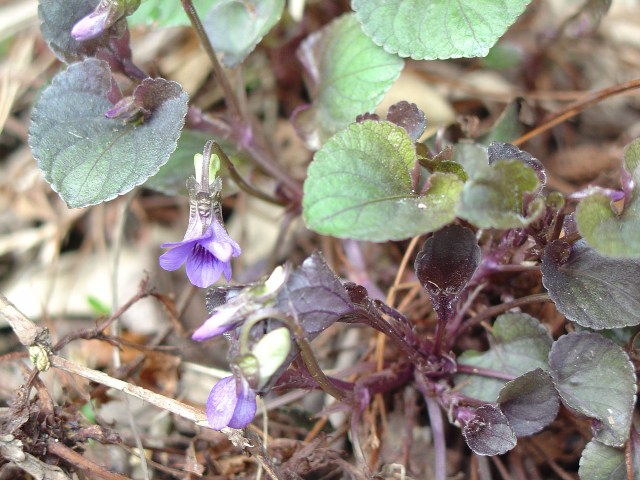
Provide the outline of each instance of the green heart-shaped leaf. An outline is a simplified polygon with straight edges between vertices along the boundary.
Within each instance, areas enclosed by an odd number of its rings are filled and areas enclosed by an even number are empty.
[[[317,232],[338,237],[372,241],[398,240],[439,229],[454,220],[456,203],[463,183],[454,174],[436,173],[428,177],[429,187],[422,196],[412,191],[411,171],[416,161],[416,155],[413,143],[403,128],[386,121],[365,121],[353,124],[330,139],[316,154],[308,172],[304,187],[303,214],[308,227]]]
[[[352,6],[367,35],[389,52],[415,59],[438,59],[487,56],[489,50],[514,22],[531,0],[409,0],[352,0]]]

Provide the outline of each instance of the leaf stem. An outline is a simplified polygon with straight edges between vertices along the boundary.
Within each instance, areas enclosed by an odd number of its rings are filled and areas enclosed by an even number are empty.
[[[215,76],[224,91],[224,100],[234,119],[242,119],[242,112],[238,100],[226,74],[217,57],[215,50],[208,37],[197,12],[193,4],[192,0],[181,0],[182,5],[199,39],[202,46],[209,57],[213,67]]]
[[[240,188],[249,194],[266,202],[280,206],[286,206],[286,202],[277,198],[271,196],[254,188],[240,176],[232,162],[217,142],[214,142],[212,147],[214,152],[225,166],[232,178],[238,186]]]
[[[290,317],[275,309],[267,309],[260,311],[256,314],[249,317],[244,323],[240,336],[240,341],[241,349],[246,351],[249,331],[258,321],[271,318],[275,319],[283,323],[294,335],[295,341],[300,350],[301,357],[307,369],[312,377],[318,384],[323,391],[340,401],[346,401],[347,395],[330,380],[324,373],[320,367],[312,351],[309,343],[306,339],[304,330],[299,324]]]
[[[299,202],[302,197],[302,189],[300,183],[296,180],[279,164],[275,160],[262,142],[256,141],[256,136],[253,130],[251,121],[245,117],[237,96],[223,68],[218,59],[216,52],[207,35],[202,23],[194,6],[192,0],[181,0],[184,9],[198,36],[200,42],[212,64],[215,76],[224,91],[224,99],[231,116],[231,128],[226,129],[240,148],[247,151],[255,163],[267,173],[284,184],[293,196],[293,200]],[[213,126],[213,122],[207,122],[202,113],[193,111],[192,116],[196,117],[202,127],[206,121],[209,126]]]
[[[436,400],[423,391],[423,397],[426,403],[433,439],[435,462],[434,468],[436,480],[446,480],[446,446],[444,432],[444,424],[442,418],[441,408]]]

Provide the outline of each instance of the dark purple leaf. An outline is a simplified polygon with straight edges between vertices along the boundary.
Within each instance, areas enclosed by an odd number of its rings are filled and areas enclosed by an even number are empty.
[[[625,351],[612,341],[596,333],[580,332],[563,335],[553,344],[549,357],[550,374],[563,403],[567,407],[593,419],[594,439],[611,446],[621,446],[628,437],[635,403],[636,379],[634,367]]]
[[[505,453],[515,447],[516,443],[516,437],[505,415],[498,407],[491,405],[485,405],[476,409],[475,416],[463,427],[463,435],[468,446],[478,455],[499,455]]]
[[[556,305],[557,309],[569,319],[585,327],[596,329],[606,329],[640,325],[640,260],[613,258],[602,255],[588,245],[583,239],[570,246],[566,242],[556,241],[546,247],[542,265],[543,283]]]
[[[417,277],[432,299],[435,308],[443,302],[453,303],[472,277],[480,262],[481,253],[474,234],[470,229],[457,225],[450,225],[436,232],[427,240],[418,254],[415,261],[415,269]]]
[[[420,138],[426,127],[427,123],[424,113],[418,108],[416,104],[405,101],[401,101],[389,107],[386,119],[391,122],[404,128],[408,133],[410,138],[415,142]]]
[[[281,310],[289,313],[298,320],[310,339],[327,328],[345,314],[353,310],[353,306],[343,285],[335,274],[326,263],[323,257],[319,252],[315,252],[303,262],[301,266],[292,273],[277,298],[277,307]]]
[[[488,148],[488,153],[489,165],[499,160],[508,160],[517,159],[521,161],[526,165],[535,171],[539,181],[539,191],[543,188],[546,183],[546,173],[542,164],[539,160],[527,152],[521,150],[517,147],[508,143],[498,142],[492,142]]]
[[[521,437],[537,433],[554,420],[558,412],[560,401],[551,378],[549,374],[538,368],[519,377],[507,383],[500,392],[498,399],[498,403],[517,437]]]
[[[88,57],[96,56],[100,51],[110,57],[114,52],[119,59],[130,59],[130,51],[128,45],[128,31],[126,19],[122,18],[98,37],[90,40],[80,42],[71,37],[71,30],[77,22],[92,12],[101,0],[41,0],[38,9],[41,25],[42,34],[51,49],[60,60],[66,63],[80,61]],[[125,48],[122,44],[121,39],[127,39]]]

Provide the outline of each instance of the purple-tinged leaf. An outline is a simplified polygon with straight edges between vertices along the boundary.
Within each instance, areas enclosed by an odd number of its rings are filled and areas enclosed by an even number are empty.
[[[188,97],[179,84],[161,79],[145,79],[134,91],[133,95],[151,115],[141,124],[132,124],[106,118],[105,113],[113,107],[113,78],[107,62],[89,58],[83,62],[70,65],[67,70],[56,75],[50,86],[44,90],[34,109],[30,131],[29,142],[39,167],[44,173],[45,178],[72,209],[101,203],[129,191],[157,172],[174,150],[185,120]]]
[[[100,0],[40,0],[38,10],[41,23],[42,35],[55,55],[63,62],[70,63],[94,56],[100,51],[106,52],[112,49],[114,41],[120,45],[120,39],[126,39],[128,44],[128,31],[126,19],[122,18],[98,37],[85,41],[76,41],[71,34],[71,30],[77,22],[91,13],[100,2]],[[122,45],[119,46],[117,54],[124,54],[125,58],[130,58],[130,52],[128,46],[122,50]]]
[[[588,245],[583,239],[571,246],[563,241],[555,241],[546,247],[542,263],[543,284],[556,304],[556,308],[570,320],[591,329],[607,329],[640,325],[640,259],[623,259],[613,258],[602,255]]]
[[[487,352],[479,352],[472,350],[465,351],[458,359],[459,363],[475,367],[488,369],[518,376],[537,368],[548,370],[548,355],[553,341],[548,331],[537,319],[526,314],[513,312],[500,315],[493,324],[492,337],[489,338],[490,348]],[[506,382],[500,379],[468,374],[457,374],[454,378],[455,383],[463,394],[487,402],[495,402],[500,392]]]
[[[595,439],[610,446],[622,446],[628,437],[635,403],[636,385],[636,377],[634,367],[625,351],[609,339],[595,333],[581,332],[563,335],[553,344],[549,357],[549,369],[555,386],[564,405],[568,408],[593,419],[592,427]]]
[[[507,382],[499,394],[497,402],[517,437],[521,437],[535,434],[551,423],[555,418],[559,409],[560,401],[552,380],[549,374],[538,368],[519,377],[514,380]]]
[[[468,228],[458,225],[450,225],[436,232],[426,240],[415,261],[415,271],[419,281],[426,290],[431,298],[435,309],[440,312],[443,308],[447,308],[453,304],[464,289],[476,270],[481,260],[481,252],[474,233]]]
[[[500,160],[508,160],[517,159],[532,169],[537,175],[539,183],[538,192],[546,185],[546,173],[544,167],[540,161],[527,152],[521,150],[517,147],[508,143],[498,142],[492,142],[488,148],[488,156],[489,164],[492,164]]]
[[[416,104],[405,101],[401,101],[389,107],[387,114],[386,120],[400,126],[406,130],[413,142],[417,141],[423,133],[426,127],[427,123],[424,112],[419,109]]]
[[[468,446],[478,455],[486,455],[490,456],[503,454],[515,447],[516,443],[516,435],[511,427],[507,418],[502,411],[498,407],[491,405],[485,405],[475,410],[475,416],[463,427],[463,435]]]
[[[277,305],[279,309],[289,313],[300,322],[309,340],[327,328],[342,316],[354,310],[344,287],[335,274],[326,263],[320,252],[315,252],[307,258],[299,268],[292,272],[277,298]]]
[[[605,445],[595,440],[591,440],[586,446],[582,453],[578,474],[581,480],[628,480],[624,449]],[[638,478],[638,470],[636,464],[634,466],[636,473],[634,478]]]

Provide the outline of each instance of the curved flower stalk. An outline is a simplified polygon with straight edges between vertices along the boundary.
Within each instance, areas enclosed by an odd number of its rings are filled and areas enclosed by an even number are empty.
[[[197,178],[191,177],[187,182],[190,199],[190,215],[189,224],[183,240],[179,242],[163,243],[161,247],[171,249],[160,256],[159,261],[162,268],[171,271],[178,269],[181,265],[186,263],[186,272],[190,282],[197,287],[205,288],[215,283],[223,274],[228,283],[231,278],[232,271],[231,264],[231,258],[241,255],[241,248],[228,234],[223,226],[218,198],[222,183],[218,177],[211,185],[209,181],[210,176],[214,176],[220,166],[218,162],[212,170],[210,163],[211,142],[206,143],[204,155],[196,155],[195,160],[201,168],[196,168]]]

